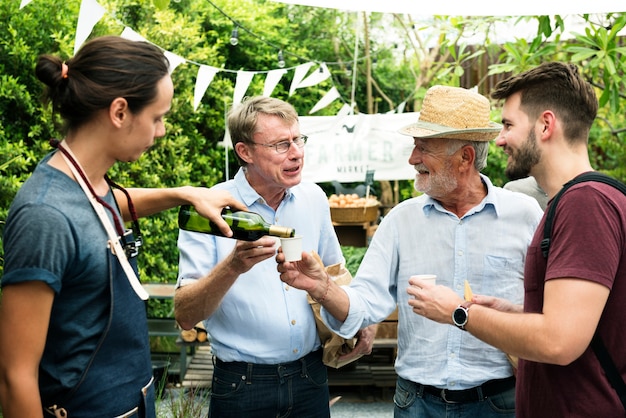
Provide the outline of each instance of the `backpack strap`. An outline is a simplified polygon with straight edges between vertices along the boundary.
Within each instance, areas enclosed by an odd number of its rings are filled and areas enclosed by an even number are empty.
[[[543,238],[540,245],[544,258],[548,257],[554,218],[558,202],[562,196],[570,187],[582,182],[588,181],[592,181],[604,183],[610,185],[619,190],[626,195],[626,185],[623,183],[607,175],[597,172],[586,172],[576,177],[565,184],[552,200],[546,216],[545,226],[543,232]]]
[[[626,196],[626,185],[623,183],[607,175],[597,172],[587,172],[578,176],[566,183],[553,199],[546,215],[543,238],[541,245],[542,252],[545,258],[548,258],[551,237],[552,227],[558,201],[565,192],[572,186],[579,183],[587,181],[592,181],[604,183],[610,185],[619,190]],[[616,391],[625,409],[626,409],[626,385],[602,340],[597,329],[590,344],[605,373],[610,384]]]
[[[595,353],[607,377],[607,379],[618,395],[623,406],[626,410],[626,385],[619,372],[608,351],[599,335],[597,329],[591,341],[591,347]]]

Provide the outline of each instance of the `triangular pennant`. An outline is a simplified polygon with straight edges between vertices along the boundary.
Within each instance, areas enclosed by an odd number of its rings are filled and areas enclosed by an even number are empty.
[[[213,79],[216,73],[221,71],[217,68],[204,65],[201,65],[198,71],[197,76],[194,92],[194,110],[197,110],[202,98]]]
[[[306,75],[308,71],[313,64],[313,62],[307,62],[309,63],[302,64],[296,67],[295,72],[291,85],[289,95],[290,97],[295,91],[299,85]]]
[[[337,116],[341,116],[341,117],[349,115],[352,113],[352,108],[346,103],[344,103],[344,104],[337,114]]]
[[[132,29],[128,27],[125,27],[121,35],[120,36],[126,39],[132,40],[135,41],[147,41],[146,39]]]
[[[331,102],[340,97],[339,93],[336,87],[332,87],[318,103],[313,107],[309,113],[310,114],[315,113],[315,112],[328,106]]]
[[[282,77],[287,71],[286,69],[280,69],[276,70],[272,70],[268,72],[265,80],[263,96],[270,97],[272,93]]]
[[[169,62],[169,74],[171,75],[173,72],[178,66],[186,61],[184,58],[177,55],[169,51],[164,51],[164,54],[167,58]]]
[[[298,84],[297,88],[301,88],[310,87],[318,84],[330,77],[331,75],[325,63],[322,63],[317,70],[311,73],[308,77]]]
[[[77,53],[80,47],[88,37],[96,24],[104,15],[105,9],[95,0],[83,0],[81,3],[77,24],[74,48],[74,55]]]
[[[237,104],[241,102],[250,84],[253,77],[256,73],[254,72],[242,71],[238,71],[237,74],[236,83],[234,91],[233,100],[233,105]]]

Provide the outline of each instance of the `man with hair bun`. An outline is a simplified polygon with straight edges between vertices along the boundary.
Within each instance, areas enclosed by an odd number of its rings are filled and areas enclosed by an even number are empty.
[[[0,307],[0,402],[3,418],[14,418],[50,416],[80,418],[131,416],[153,418],[155,414],[155,396],[145,306],[146,295],[138,280],[136,258],[141,242],[137,219],[184,204],[194,205],[199,212],[213,220],[227,236],[233,233],[220,215],[223,207],[244,208],[226,191],[189,187],[153,189],[123,188],[109,179],[107,172],[118,161],[135,161],[165,133],[164,118],[170,109],[174,90],[165,55],[156,46],[115,36],[103,36],[86,42],[74,56],[66,61],[51,55],[39,56],[35,74],[46,85],[45,98],[63,121],[63,141],[53,141],[57,149],[44,157],[18,192],[10,208],[3,235],[4,269]],[[132,230],[125,230],[125,222],[133,222]]]

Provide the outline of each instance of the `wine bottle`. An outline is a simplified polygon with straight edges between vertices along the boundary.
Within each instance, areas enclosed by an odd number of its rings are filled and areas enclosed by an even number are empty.
[[[254,212],[234,211],[228,208],[224,208],[221,215],[230,227],[233,232],[233,236],[231,238],[248,241],[254,241],[265,235],[270,235],[280,237],[292,237],[296,234],[294,229],[270,224],[264,220],[262,216]],[[178,218],[179,228],[189,231],[206,233],[218,236],[224,236],[220,230],[213,222],[199,214],[192,205],[184,205],[180,207]]]

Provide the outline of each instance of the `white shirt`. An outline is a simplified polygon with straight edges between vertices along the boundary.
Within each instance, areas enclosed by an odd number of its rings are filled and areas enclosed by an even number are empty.
[[[413,382],[454,390],[459,390],[477,386],[489,380],[512,376],[512,371],[505,354],[454,326],[437,323],[414,313],[408,303],[407,289],[409,277],[416,274],[437,274],[437,284],[451,287],[463,298],[464,280],[468,280],[474,293],[502,297],[521,304],[523,296],[523,276],[526,251],[543,213],[536,201],[528,196],[494,187],[488,178],[481,176],[488,189],[487,197],[460,219],[429,196],[424,195],[404,201],[392,209],[379,225],[355,277],[346,289],[350,300],[349,315],[344,323],[339,322],[322,309],[322,317],[330,327],[346,338],[350,337],[363,327],[384,320],[399,305],[398,332],[398,354],[395,365],[398,375]]]
[[[216,312],[204,322],[211,337],[211,345],[217,357],[224,361],[240,361],[261,364],[276,364],[296,360],[320,347],[313,314],[305,291],[293,288],[280,281],[275,259],[271,258],[257,264],[250,270],[240,276],[226,294]],[[266,204],[263,199],[248,183],[241,169],[232,180],[214,186],[229,191],[234,197],[247,205],[249,210],[260,214],[267,222],[294,228],[297,235],[303,235],[303,251],[316,250],[326,266],[345,261],[331,220],[327,197],[319,186],[313,183],[302,183],[288,190],[286,195],[276,211]],[[237,240],[200,233],[180,230],[178,241],[180,256],[178,286],[185,285],[208,274],[216,264],[230,254]]]

